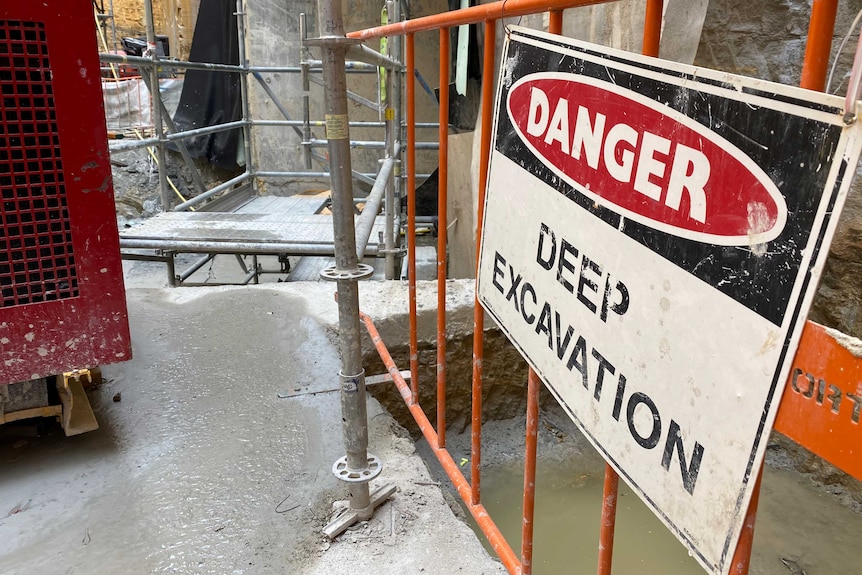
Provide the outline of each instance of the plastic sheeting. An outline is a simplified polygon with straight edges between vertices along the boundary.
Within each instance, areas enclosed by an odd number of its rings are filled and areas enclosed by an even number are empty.
[[[109,132],[122,132],[129,129],[138,129],[152,127],[152,111],[149,91],[140,77],[118,80],[102,79],[102,91],[105,109],[106,124]]]
[[[240,74],[213,71],[187,70],[183,90],[174,119],[178,129],[183,131],[240,120],[242,116],[240,85]],[[202,0],[200,6],[189,58],[192,62],[205,62],[238,65],[239,61],[238,37],[235,0]],[[189,138],[184,140],[192,156],[207,158],[211,164],[226,169],[235,169],[245,162],[241,157],[242,147],[242,129],[233,130]]]

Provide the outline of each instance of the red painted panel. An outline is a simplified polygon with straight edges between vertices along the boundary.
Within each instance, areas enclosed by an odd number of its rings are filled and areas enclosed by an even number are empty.
[[[0,174],[0,385],[128,359],[131,353],[105,124],[92,4],[87,0],[47,0],[40,2],[4,3],[0,8]]]
[[[856,478],[862,480],[862,427],[859,422],[862,409],[862,342],[839,333],[827,331],[824,327],[809,321],[805,326],[789,380],[786,385],[774,429]]]

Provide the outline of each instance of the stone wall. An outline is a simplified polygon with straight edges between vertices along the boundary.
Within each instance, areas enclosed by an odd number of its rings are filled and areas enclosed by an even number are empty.
[[[156,34],[168,36],[171,47],[171,55],[184,60],[188,57],[199,7],[201,0],[153,0],[154,25],[156,30]],[[144,16],[144,0],[113,0],[114,24],[116,28],[118,39],[124,37],[145,37],[146,31]],[[109,23],[107,29],[109,42],[111,42],[111,28]]]

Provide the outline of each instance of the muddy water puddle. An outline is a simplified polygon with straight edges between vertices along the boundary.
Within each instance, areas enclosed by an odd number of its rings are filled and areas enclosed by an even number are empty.
[[[832,495],[815,486],[809,479],[791,471],[767,468],[764,477],[750,575],[862,575],[858,541],[862,533],[862,516],[844,506]],[[603,468],[591,461],[587,468],[582,461],[542,462],[538,463],[533,565],[535,575],[575,575],[596,572],[603,475]],[[621,480],[613,563],[613,575],[696,575],[704,572],[687,551],[628,487]],[[482,475],[482,501],[513,548],[519,551],[521,539],[521,504],[523,480],[521,463],[510,463],[487,468]]]

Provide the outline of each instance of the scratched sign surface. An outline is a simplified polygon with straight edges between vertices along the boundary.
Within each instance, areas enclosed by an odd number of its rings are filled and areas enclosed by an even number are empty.
[[[844,126],[842,100],[787,87],[645,58],[517,28],[509,36],[501,68],[478,279],[479,298],[587,437],[711,574],[727,572],[806,314],[859,154],[858,128]]]

